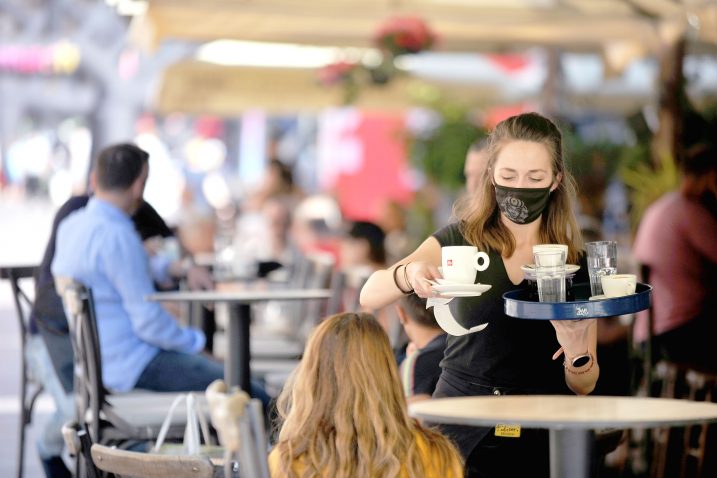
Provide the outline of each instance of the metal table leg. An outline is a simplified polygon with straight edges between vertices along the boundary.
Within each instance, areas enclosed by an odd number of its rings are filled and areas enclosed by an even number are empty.
[[[250,394],[250,333],[251,311],[249,304],[237,304],[237,307],[229,311],[232,315],[229,319],[227,327],[228,341],[228,346],[225,357],[225,381],[229,387],[239,386],[243,390]]]
[[[588,478],[590,475],[592,456],[595,441],[594,432],[590,430],[574,429],[566,429],[558,430],[552,429],[549,431],[550,443],[550,478]]]

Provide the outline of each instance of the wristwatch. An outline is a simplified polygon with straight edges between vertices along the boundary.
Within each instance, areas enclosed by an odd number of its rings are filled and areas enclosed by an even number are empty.
[[[570,359],[571,366],[574,368],[579,368],[584,366],[588,364],[590,361],[592,357],[590,353],[588,352],[585,353],[577,356]]]

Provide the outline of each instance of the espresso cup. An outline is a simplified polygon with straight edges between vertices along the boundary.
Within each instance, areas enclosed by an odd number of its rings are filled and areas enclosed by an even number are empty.
[[[636,275],[632,274],[615,274],[611,275],[600,276],[603,293],[607,297],[619,297],[634,294],[636,290]]]
[[[480,251],[475,246],[447,246],[441,248],[442,262],[442,275],[447,280],[459,283],[465,283],[474,284],[477,271],[483,271],[487,269],[490,263],[489,257],[487,253]]]

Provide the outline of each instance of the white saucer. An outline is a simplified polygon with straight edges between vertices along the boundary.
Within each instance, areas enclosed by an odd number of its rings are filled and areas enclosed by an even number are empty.
[[[445,298],[471,297],[476,297],[482,295],[482,293],[480,292],[463,292],[457,291],[459,292],[446,292],[440,293],[440,297]]]
[[[579,265],[570,264],[566,264],[565,268],[566,274],[573,274],[580,269]],[[534,264],[528,264],[520,266],[524,272],[534,274],[535,272],[535,268]]]
[[[493,287],[487,284],[454,284],[442,284],[432,285],[432,289],[437,292],[446,297],[450,294],[459,294],[463,297],[471,295],[479,295]],[[457,297],[460,295],[455,295],[453,296]]]
[[[433,286],[434,285],[438,284],[439,285],[473,285],[473,284],[458,282],[442,278],[438,278],[434,281],[428,281],[431,282]]]
[[[603,300],[609,298],[602,294],[600,295],[592,296],[588,299],[591,301],[598,300]]]

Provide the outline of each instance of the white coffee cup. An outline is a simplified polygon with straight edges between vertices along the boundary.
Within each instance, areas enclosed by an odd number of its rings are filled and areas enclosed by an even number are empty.
[[[471,246],[447,246],[441,248],[442,260],[442,274],[445,279],[455,282],[474,284],[476,271],[483,271],[487,269],[490,263],[489,257],[487,253],[478,251],[477,247]]]
[[[607,275],[600,277],[601,281],[603,292],[606,297],[619,297],[634,294],[636,290],[636,275],[632,274],[614,274],[612,275]]]

